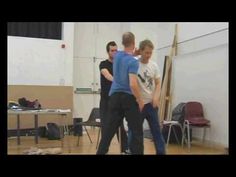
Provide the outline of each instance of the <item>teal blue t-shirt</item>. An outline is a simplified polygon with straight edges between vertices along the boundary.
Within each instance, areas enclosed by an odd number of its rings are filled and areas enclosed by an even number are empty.
[[[132,95],[132,93],[129,84],[129,73],[137,74],[139,66],[139,63],[137,59],[136,59],[131,55],[123,51],[118,51],[115,55],[113,61],[113,80],[111,88],[109,94],[109,96],[116,92],[124,92]]]

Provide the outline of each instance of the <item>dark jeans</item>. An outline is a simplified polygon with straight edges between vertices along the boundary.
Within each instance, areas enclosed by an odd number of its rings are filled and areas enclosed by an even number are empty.
[[[145,117],[149,125],[153,139],[155,147],[156,153],[157,154],[163,155],[166,154],[165,147],[165,143],[164,139],[162,135],[161,129],[159,121],[158,112],[158,108],[153,108],[152,104],[150,103],[147,104],[146,103],[142,111],[142,113],[143,123],[144,121]],[[131,130],[128,130],[128,141],[129,143],[133,135]]]
[[[114,135],[117,131],[120,124],[123,120],[124,116],[125,117],[128,123],[128,127],[132,132],[132,137],[130,143],[130,150],[132,154],[143,154],[144,149],[143,140],[143,135],[142,118],[139,109],[139,107],[134,96],[126,93],[120,92],[111,95],[109,100],[108,111],[108,117],[106,122],[103,127],[103,135],[100,142],[97,152],[97,154],[105,154],[107,153],[109,149],[110,143]]]
[[[101,137],[105,136],[104,135],[104,126],[106,126],[108,118],[108,108],[109,96],[105,96],[101,95],[100,104],[100,115],[102,128],[101,129]],[[121,135],[121,141],[119,137],[119,133],[117,130],[117,138],[119,142],[120,140],[121,146],[121,151],[124,152],[127,150],[128,150],[128,139],[127,134],[124,127],[123,121],[121,121],[119,127],[120,125]]]

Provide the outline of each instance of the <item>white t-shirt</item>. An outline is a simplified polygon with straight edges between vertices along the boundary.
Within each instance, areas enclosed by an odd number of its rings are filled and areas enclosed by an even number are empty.
[[[145,64],[143,63],[139,60],[138,78],[138,82],[140,87],[141,94],[142,100],[143,98],[144,104],[146,104],[152,102],[154,92],[156,87],[155,83],[155,79],[161,78],[160,77],[160,71],[158,66],[157,63],[153,62],[154,61],[149,60],[149,62]]]

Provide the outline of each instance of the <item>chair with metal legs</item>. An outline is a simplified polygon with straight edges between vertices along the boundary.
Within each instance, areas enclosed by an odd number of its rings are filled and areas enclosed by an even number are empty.
[[[97,138],[97,142],[96,149],[98,146],[98,144],[101,131],[101,122],[97,120],[101,119],[100,118],[100,109],[98,108],[93,108],[87,121],[77,123],[77,125],[82,125],[80,126],[84,127],[85,130],[91,143],[93,143],[91,138],[86,127],[86,126],[97,127],[99,128],[98,136]],[[78,136],[77,147],[79,144],[80,136]]]
[[[190,128],[203,128],[203,136],[202,140],[203,142],[205,141],[206,129],[206,128],[210,128],[210,121],[204,118],[203,109],[203,107],[201,103],[199,102],[187,102],[185,106],[185,118],[183,128],[183,133],[187,127],[187,139],[188,149],[190,150],[191,145],[190,140]],[[184,140],[186,140],[185,133],[184,136],[182,138],[182,147],[184,144]]]
[[[166,145],[168,148],[171,132],[173,128],[174,135],[179,145],[180,143],[177,136],[176,132],[174,128],[175,126],[180,127],[182,135],[181,135],[183,138],[183,128],[181,124],[177,121],[168,121],[164,120],[163,122],[163,126],[169,126],[168,134],[167,139]]]

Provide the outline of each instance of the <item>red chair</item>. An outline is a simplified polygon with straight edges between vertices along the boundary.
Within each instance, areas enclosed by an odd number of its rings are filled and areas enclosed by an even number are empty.
[[[187,138],[188,148],[190,149],[191,144],[190,143],[190,128],[202,128],[204,129],[203,136],[203,143],[205,139],[206,129],[210,127],[210,121],[206,119],[205,118],[204,116],[202,104],[199,102],[187,102],[185,105],[185,118],[184,122],[183,131],[184,133],[186,128],[187,128]],[[185,135],[183,132],[182,142],[182,147],[184,143],[184,139],[186,139]]]

